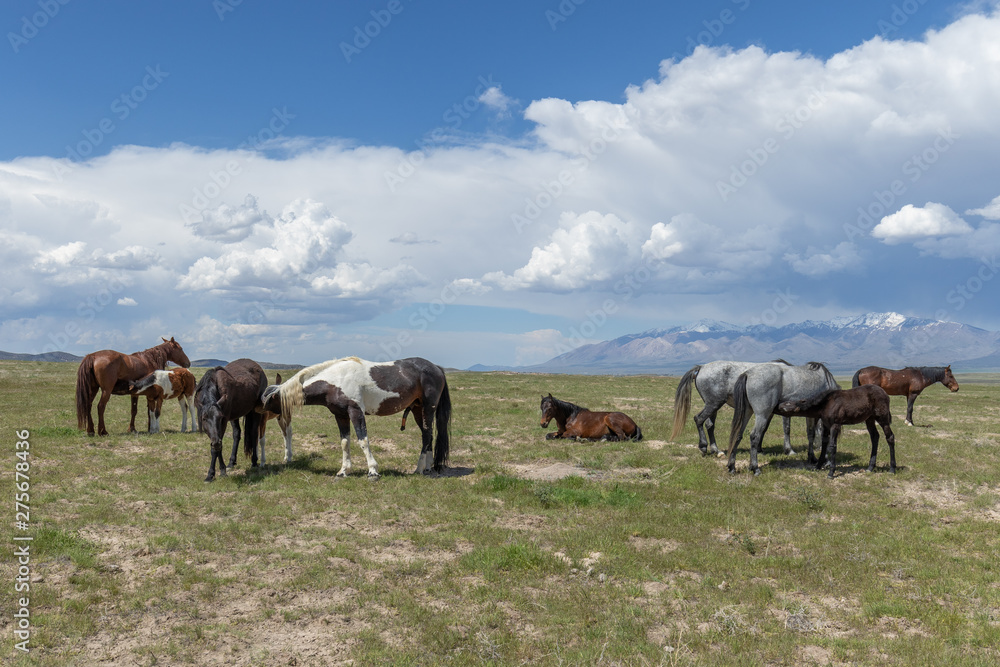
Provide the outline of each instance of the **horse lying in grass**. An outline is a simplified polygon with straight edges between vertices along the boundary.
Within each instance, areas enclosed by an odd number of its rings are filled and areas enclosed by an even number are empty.
[[[152,434],[160,431],[159,419],[164,401],[177,398],[181,406],[182,416],[181,432],[186,432],[189,411],[191,418],[191,432],[197,430],[193,397],[195,392],[196,382],[193,374],[187,369],[179,367],[169,370],[156,370],[140,380],[129,383],[129,392],[134,396],[146,396],[148,413],[148,432]]]
[[[829,477],[833,478],[835,474],[837,444],[842,425],[865,423],[871,439],[871,453],[867,471],[872,472],[875,468],[879,437],[875,424],[881,425],[890,453],[890,473],[896,473],[896,463],[894,449],[895,440],[891,427],[890,398],[882,388],[874,385],[862,385],[848,390],[838,389],[817,398],[783,402],[778,408],[784,413],[821,419],[823,429],[822,448],[817,468],[821,470],[827,457],[828,443],[830,468]]]
[[[593,412],[580,406],[554,398],[551,394],[541,398],[541,428],[547,428],[551,420],[555,418],[558,428],[556,433],[546,433],[546,439],[569,438],[576,438],[594,440],[619,441],[631,440],[638,441],[642,439],[641,429],[630,417],[620,412]]]
[[[225,366],[209,369],[198,383],[195,400],[200,425],[207,434],[211,443],[211,463],[205,482],[214,481],[217,460],[221,475],[226,476],[226,468],[222,454],[222,440],[229,422],[233,422],[233,448],[229,467],[235,467],[237,446],[240,438],[239,418],[244,418],[244,453],[251,458],[252,466],[258,466],[257,447],[259,423],[262,416],[257,409],[260,404],[262,395],[267,386],[267,378],[258,363],[248,359],[239,359]]]
[[[871,385],[880,386],[889,395],[907,396],[906,424],[912,426],[913,408],[915,400],[922,390],[939,381],[952,392],[959,392],[959,385],[952,372],[950,366],[942,367],[907,367],[901,370],[892,370],[870,365],[856,372],[852,379],[852,386]]]
[[[343,477],[350,473],[350,431],[352,424],[367,461],[369,478],[378,479],[377,463],[369,448],[366,415],[390,416],[408,408],[413,414],[421,431],[422,447],[416,469],[416,473],[443,472],[449,456],[449,433],[452,408],[446,377],[442,368],[422,358],[412,358],[380,363],[349,357],[313,365],[300,371],[283,383],[267,387],[260,405],[262,410],[278,414],[290,428],[292,412],[302,405],[323,405],[334,415],[340,432],[342,449],[342,466],[336,476]],[[290,429],[286,433],[286,456],[290,449]]]

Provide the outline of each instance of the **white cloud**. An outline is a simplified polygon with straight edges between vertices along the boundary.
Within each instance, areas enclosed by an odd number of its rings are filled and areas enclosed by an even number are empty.
[[[785,261],[789,263],[793,270],[800,274],[812,277],[819,277],[834,273],[858,268],[862,262],[856,246],[852,243],[844,241],[840,243],[828,252],[822,252],[810,246],[802,256],[797,253],[789,253],[784,256]]]
[[[881,239],[888,244],[894,244],[921,239],[926,237],[968,234],[972,232],[972,228],[949,207],[939,203],[929,202],[923,207],[918,207],[908,204],[895,213],[884,217],[872,231],[872,236]]]
[[[265,211],[260,210],[256,198],[248,193],[242,205],[235,207],[222,203],[214,208],[209,208],[202,211],[202,220],[189,224],[194,234],[206,239],[230,243],[242,240],[249,236],[256,225],[269,225],[272,221]]]
[[[139,305],[136,300],[130,297],[124,297],[117,300],[117,305],[131,307]]]
[[[509,115],[510,108],[515,104],[515,101],[506,95],[499,86],[492,86],[487,89],[479,96],[478,101],[488,108],[495,111],[502,117]]]
[[[966,214],[981,216],[991,220],[1000,220],[1000,196],[998,196],[993,199],[984,207],[976,209],[970,209],[966,211]]]

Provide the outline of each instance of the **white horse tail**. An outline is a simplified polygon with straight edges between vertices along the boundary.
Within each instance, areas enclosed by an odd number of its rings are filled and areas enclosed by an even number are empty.
[[[698,373],[701,369],[701,365],[696,365],[684,374],[676,390],[673,427],[671,435],[671,440],[676,440],[682,431],[690,411],[692,391],[692,385],[693,385]]]
[[[284,422],[290,422],[293,412],[299,408],[304,404],[304,387],[298,374],[281,385],[280,390],[281,417]]]

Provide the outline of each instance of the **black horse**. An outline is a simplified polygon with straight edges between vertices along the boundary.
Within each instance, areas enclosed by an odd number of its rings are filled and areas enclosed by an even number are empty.
[[[209,436],[211,443],[211,463],[205,482],[214,481],[216,461],[218,461],[221,475],[226,475],[226,468],[222,454],[222,440],[229,422],[233,422],[233,448],[229,466],[235,466],[240,433],[238,420],[244,417],[244,453],[251,458],[252,467],[258,466],[257,445],[259,426],[262,415],[256,409],[267,386],[267,380],[263,370],[256,362],[248,359],[239,359],[223,367],[216,367],[207,371],[197,386],[195,396],[199,425]]]

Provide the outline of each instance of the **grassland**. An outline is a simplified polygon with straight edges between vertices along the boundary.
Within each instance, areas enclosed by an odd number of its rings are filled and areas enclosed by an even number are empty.
[[[804,425],[793,424],[796,456],[783,456],[777,423],[765,439],[761,477],[748,475],[744,450],[736,476],[727,474],[723,459],[701,457],[692,424],[677,443],[667,441],[677,377],[595,377],[454,373],[448,377],[454,404],[452,474],[435,478],[411,476],[419,451],[414,423],[401,434],[397,418],[370,418],[371,445],[384,476],[372,483],[361,464],[347,480],[334,478],[341,462],[335,423],[322,408],[307,408],[295,418],[294,461],[285,467],[273,428],[266,471],[248,471],[244,458],[229,476],[205,485],[209,444],[204,434],[181,434],[177,403],[164,407],[162,435],[126,434],[128,400],[115,396],[108,413],[109,437],[88,437],[75,429],[74,364],[2,362],[0,366],[0,480],[10,513],[0,532],[6,555],[0,558],[2,652],[15,665],[261,665],[394,664],[517,665],[855,664],[992,665],[1000,661],[1000,451],[1000,407],[995,384],[962,381],[958,395],[932,386],[917,401],[914,428],[902,424],[903,399],[893,398],[899,473],[890,475],[884,445],[875,474],[865,473],[869,447],[863,427],[844,429],[837,479],[804,467]],[[641,425],[646,438],[640,443],[547,442],[538,423],[539,395],[549,393],[597,409],[623,409]],[[17,429],[31,431],[31,652],[14,651],[13,488]],[[728,434],[729,409],[722,412],[718,432]]]

